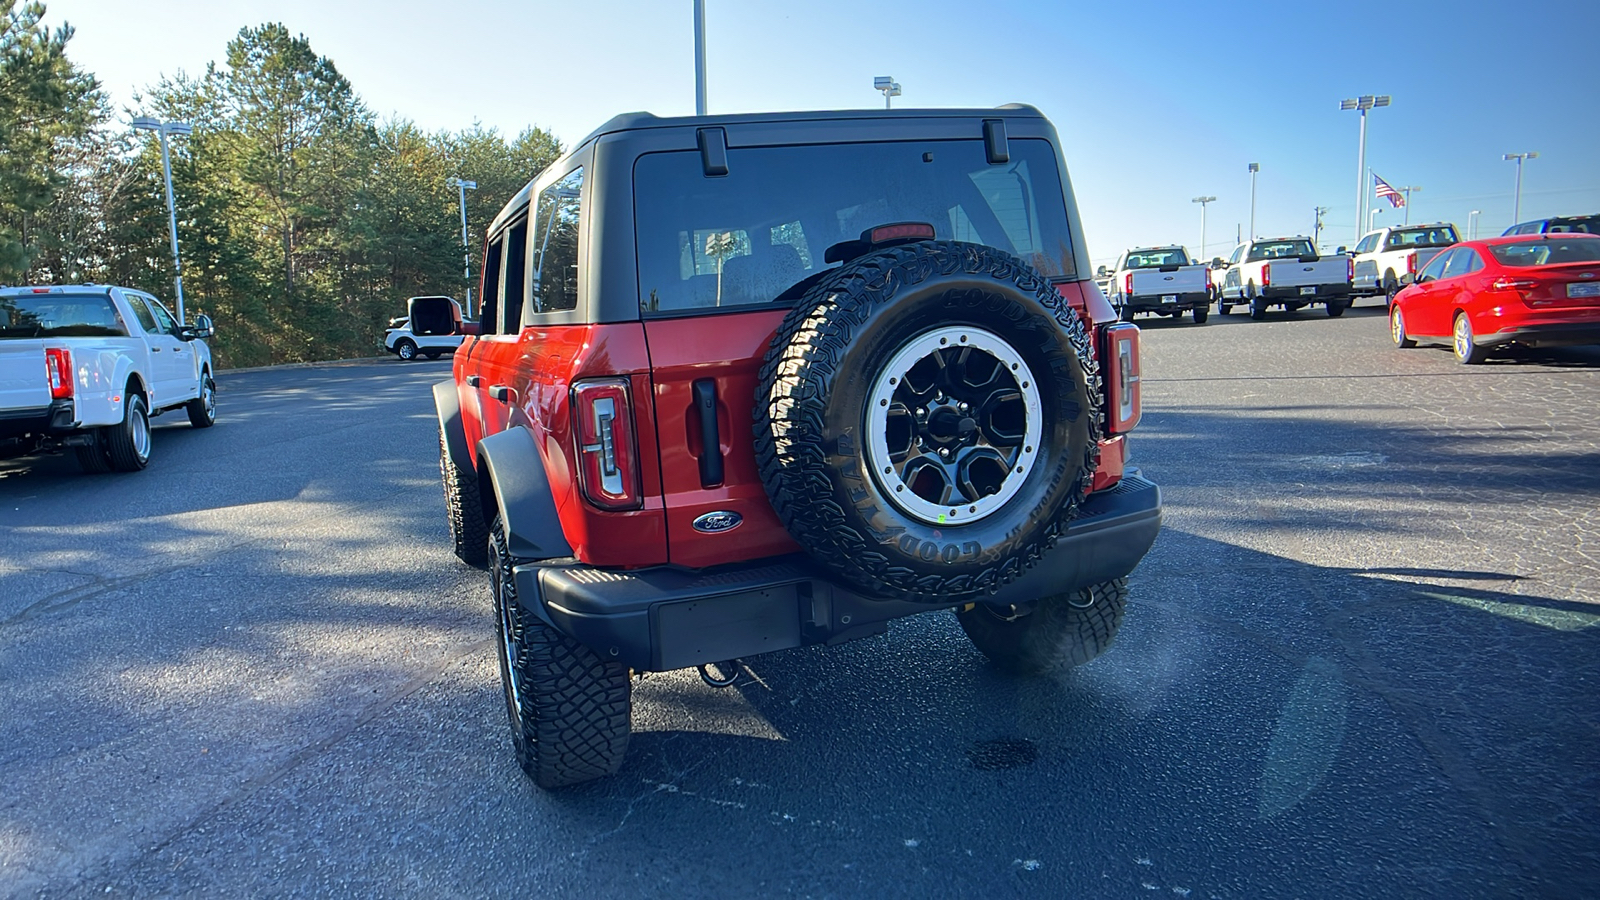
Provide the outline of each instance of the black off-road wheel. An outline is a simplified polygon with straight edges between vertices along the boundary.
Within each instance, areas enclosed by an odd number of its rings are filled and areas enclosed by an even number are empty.
[[[517,762],[524,772],[541,788],[553,789],[612,775],[621,767],[630,737],[631,691],[629,670],[624,664],[607,658],[554,629],[523,605],[511,571],[516,561],[507,555],[505,533],[497,516],[491,528],[488,553],[498,636],[497,644],[503,689]]]
[[[1001,669],[1020,675],[1035,675],[1090,662],[1110,646],[1122,622],[1129,589],[1124,577],[1080,590],[1039,599],[1032,609],[1019,614],[980,603],[956,614],[961,626],[976,647]]]
[[[185,408],[192,428],[208,428],[215,424],[216,414],[215,384],[210,372],[204,372],[199,395],[188,403]]]
[[[117,425],[107,426],[102,433],[106,452],[112,469],[122,472],[132,472],[144,469],[148,463],[151,451],[151,433],[146,403],[142,395],[130,389],[126,395],[123,421]]]
[[[463,472],[450,457],[445,434],[440,430],[440,469],[446,512],[455,555],[464,563],[477,568],[483,568],[487,565],[489,529],[485,522],[477,477],[474,472]]]
[[[1056,541],[1092,484],[1102,426],[1100,377],[1085,324],[1042,275],[1014,256],[987,247],[957,242],[919,242],[870,254],[847,264],[811,288],[783,320],[761,370],[754,414],[756,454],[766,493],[791,535],[825,567],[872,596],[935,603],[991,592],[1035,563]]]

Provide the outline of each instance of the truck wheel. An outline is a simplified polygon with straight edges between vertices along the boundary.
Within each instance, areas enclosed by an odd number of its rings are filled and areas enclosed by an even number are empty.
[[[1086,326],[1048,281],[1023,261],[996,249],[958,242],[921,242],[861,256],[813,286],[783,320],[761,369],[754,413],[756,456],[768,498],[793,537],[824,566],[872,596],[935,603],[991,591],[1033,565],[1061,534],[1093,481],[1103,420],[1101,381]]]
[[[1083,664],[1099,656],[1110,646],[1122,622],[1128,593],[1126,577],[1074,591],[1040,599],[1030,612],[1013,617],[982,603],[956,613],[958,622],[974,645],[997,666],[1013,674],[1032,675]]]
[[[1394,273],[1391,271],[1386,274],[1383,286],[1383,290],[1386,297],[1386,302],[1392,306],[1400,287]]]
[[[1135,313],[1134,310],[1125,306],[1120,308],[1119,313],[1119,320],[1123,322],[1133,322]]]
[[[437,360],[441,355],[441,351],[437,350],[427,350],[423,352],[427,359],[432,360]]]
[[[1416,348],[1416,341],[1410,338],[1406,332],[1402,312],[1398,305],[1390,305],[1390,332],[1391,338],[1396,347],[1402,349]]]
[[[1265,318],[1267,307],[1264,298],[1256,297],[1252,289],[1249,305],[1249,315],[1252,320],[1261,320]]]
[[[1476,344],[1469,319],[1465,312],[1458,312],[1454,320],[1452,348],[1457,361],[1465,365],[1474,365],[1482,363],[1488,357],[1488,349]]]
[[[440,470],[447,516],[455,555],[463,562],[478,569],[487,566],[488,553],[487,549],[488,529],[484,522],[476,473],[464,473],[455,464],[449,454],[445,436],[441,428],[440,436]]]
[[[1197,306],[1192,309],[1193,320],[1197,324],[1202,324],[1207,321],[1209,313],[1209,306]]]
[[[74,446],[74,454],[82,471],[91,474],[99,474],[109,472],[112,467],[105,448],[101,431],[97,429],[89,434],[90,443]]]
[[[1339,300],[1330,300],[1325,305],[1328,317],[1337,317],[1342,316],[1348,305],[1345,301]]]
[[[1231,305],[1223,302],[1219,299],[1218,304],[1218,311],[1219,315],[1228,315],[1231,311]]]
[[[606,658],[548,625],[520,600],[511,571],[516,561],[508,556],[504,530],[497,516],[491,528],[487,549],[498,635],[497,648],[505,699],[518,766],[541,788],[553,789],[614,774],[622,763],[630,737],[631,698],[628,666]]]
[[[402,339],[396,343],[395,350],[397,356],[404,361],[410,361],[415,359],[417,354],[417,345],[409,339]]]
[[[208,428],[216,423],[215,384],[210,371],[203,373],[200,393],[198,397],[188,402],[185,408],[192,428]]]
[[[142,395],[129,389],[124,407],[124,417],[121,423],[107,427],[103,434],[107,454],[112,468],[117,471],[128,472],[143,470],[149,461],[151,446],[150,428],[146,404]]]

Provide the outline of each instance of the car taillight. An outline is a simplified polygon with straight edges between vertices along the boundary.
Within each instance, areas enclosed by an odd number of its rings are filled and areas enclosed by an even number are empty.
[[[1352,257],[1347,257],[1347,281],[1353,282],[1354,270],[1354,261]]]
[[[1408,275],[1414,276],[1417,270],[1418,253],[1414,251],[1407,256],[1407,265]]]
[[[1498,291],[1515,291],[1524,292],[1538,287],[1541,283],[1535,279],[1501,277],[1492,282],[1491,289]]]
[[[1270,263],[1262,265],[1261,274],[1261,287],[1265,288],[1270,285]]]
[[[1132,296],[1133,276],[1133,272],[1127,272],[1124,277],[1123,294],[1126,296]]]
[[[46,373],[52,399],[62,399],[73,398],[74,392],[71,352],[69,348],[46,348]]]
[[[571,391],[578,440],[579,480],[585,498],[598,507],[608,510],[638,509],[643,505],[628,383],[626,379],[618,378],[578,382]]]
[[[1130,324],[1118,324],[1105,328],[1102,370],[1107,384],[1109,405],[1107,429],[1110,434],[1121,434],[1132,430],[1139,422],[1142,410],[1142,400],[1140,350],[1140,332],[1137,326]]]

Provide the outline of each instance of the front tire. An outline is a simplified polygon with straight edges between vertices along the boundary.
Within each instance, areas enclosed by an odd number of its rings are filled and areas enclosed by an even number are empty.
[[[602,657],[596,651],[555,630],[524,605],[517,592],[512,570],[517,561],[508,556],[504,530],[497,516],[491,528],[487,552],[490,560],[491,584],[499,639],[496,643],[504,693],[518,765],[540,788],[553,789],[612,775],[621,767],[630,737],[631,698],[628,666]]]
[[[418,349],[416,344],[408,339],[402,339],[396,343],[395,350],[396,354],[401,361],[411,361],[416,358]]]
[[[1027,613],[1011,619],[982,603],[956,613],[958,621],[974,645],[997,666],[1013,674],[1035,675],[1087,663],[1105,651],[1111,644],[1122,622],[1128,594],[1126,577],[1042,599]]]
[[[215,387],[214,380],[209,372],[204,372],[202,380],[200,394],[185,407],[192,428],[208,428],[215,424],[216,418]]]
[[[120,424],[107,426],[104,436],[106,453],[112,469],[122,472],[132,472],[144,469],[148,463],[151,451],[151,438],[147,407],[142,395],[130,389],[124,407],[124,418]]]
[[[1454,321],[1452,348],[1457,361],[1465,365],[1476,365],[1486,361],[1488,354],[1488,349],[1476,344],[1470,321],[1465,312],[1458,312]]]

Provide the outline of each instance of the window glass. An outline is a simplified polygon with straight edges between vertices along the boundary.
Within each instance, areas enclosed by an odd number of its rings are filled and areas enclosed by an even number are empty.
[[[1474,255],[1471,249],[1463,247],[1450,252],[1450,257],[1445,266],[1442,277],[1451,278],[1467,274],[1471,271],[1471,265]]]
[[[1129,252],[1126,262],[1126,267],[1130,269],[1145,268],[1155,268],[1165,266],[1182,266],[1190,264],[1186,252],[1180,248],[1171,249],[1157,249]]]
[[[583,173],[581,167],[540,192],[536,214],[535,245],[532,251],[532,285],[530,313],[537,313],[576,309],[578,297],[578,240],[580,232],[581,196]]]
[[[486,249],[482,283],[480,289],[480,326],[482,333],[494,333],[498,322],[500,282],[504,250],[504,233],[491,240]]]
[[[1396,249],[1418,247],[1447,247],[1459,242],[1459,238],[1454,228],[1448,225],[1402,229],[1390,233],[1385,249]]]
[[[1378,235],[1372,234],[1362,238],[1354,250],[1358,254],[1363,254],[1372,252],[1377,245]]]
[[[504,268],[502,273],[496,334],[516,334],[520,329],[524,297],[527,286],[528,220],[524,218],[510,226],[506,231]]]
[[[133,294],[124,294],[125,297],[139,322],[146,333],[156,333],[158,329],[157,321],[143,297]]]
[[[0,298],[0,339],[26,339],[57,336],[122,336],[128,333],[107,294],[68,294],[51,292],[39,294],[28,293]]]
[[[1298,259],[1302,257],[1314,258],[1318,255],[1308,239],[1293,239],[1291,240],[1267,241],[1258,242],[1251,245],[1248,261],[1252,262],[1265,260],[1286,259]]]
[[[1436,280],[1441,277],[1448,259],[1454,255],[1456,251],[1446,251],[1438,254],[1426,264],[1417,277],[1416,281]]]
[[[157,331],[168,334],[175,335],[178,327],[175,320],[171,315],[158,301],[151,300],[147,301],[158,323]]]
[[[1237,264],[1240,260],[1245,248],[1245,245],[1239,245],[1230,256],[1228,260],[1229,264]]]
[[[1466,269],[1466,274],[1471,274],[1479,271],[1483,269],[1485,265],[1480,252],[1474,249],[1468,248],[1464,248],[1469,257],[1469,263]]]
[[[857,240],[864,230],[900,221],[931,224],[938,239],[978,242],[1014,253],[1050,277],[1072,277],[1075,271],[1054,147],[1042,139],[1012,139],[1010,162],[988,165],[982,140],[875,143],[730,149],[728,176],[705,177],[698,151],[647,154],[635,168],[637,236],[642,309],[647,313],[792,302],[817,275],[833,265],[823,259],[830,245]]]
[[[1490,251],[1501,264],[1514,267],[1522,267],[1564,263],[1600,262],[1600,239],[1585,237],[1561,239],[1538,238],[1522,242],[1490,245]]]

